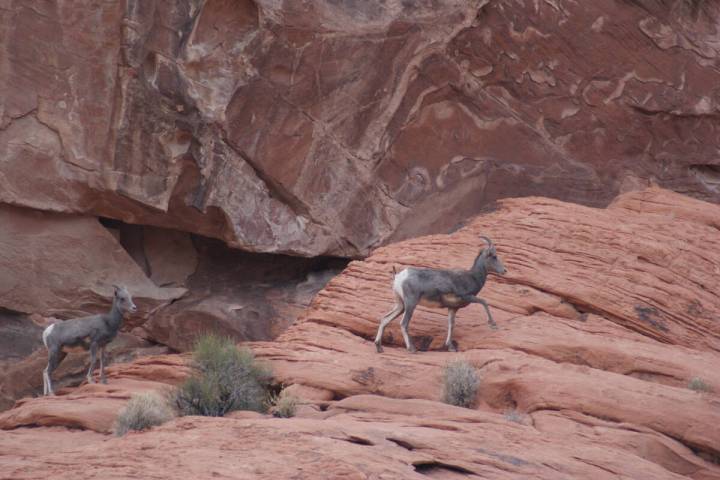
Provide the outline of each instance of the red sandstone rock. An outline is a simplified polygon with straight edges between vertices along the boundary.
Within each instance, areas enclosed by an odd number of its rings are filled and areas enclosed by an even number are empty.
[[[0,361],[1,372],[0,379],[0,411],[10,408],[16,400],[26,396],[40,395],[43,391],[42,370],[47,366],[47,352],[43,346],[19,359]],[[161,346],[154,346],[143,340],[133,335],[121,332],[111,344],[106,349],[106,355],[109,365],[122,362],[128,362],[143,356],[168,353],[168,348]],[[63,361],[53,375],[53,384],[56,389],[72,385],[79,385],[84,381],[89,367],[89,353],[70,353]],[[33,340],[37,342],[38,335]]]
[[[148,279],[116,239],[95,218],[69,216],[53,213],[45,213],[0,204],[0,267],[4,273],[0,277],[0,304],[3,308],[17,312],[69,318],[107,311],[112,300],[113,284],[122,284],[128,288],[141,311],[133,317],[125,320],[129,325],[140,323],[151,310],[182,296],[184,289],[173,288],[161,289]]]
[[[198,335],[210,330],[243,341],[271,340],[280,334],[302,314],[316,293],[335,275],[342,269],[346,262],[336,260],[310,259],[264,254],[253,254],[228,249],[219,242],[206,239],[196,239],[198,262],[196,269],[185,284],[189,291],[183,298],[155,312],[153,316],[138,329],[138,334],[179,351],[190,350]]]
[[[129,365],[113,365],[106,369],[108,384],[85,384],[75,389],[60,389],[57,396],[29,398],[18,401],[13,409],[0,413],[0,428],[7,429],[23,426],[60,426],[92,430],[107,433],[111,432],[117,415],[132,394],[150,391],[163,392],[185,379],[189,372],[184,357],[178,355],[145,357]]]
[[[70,5],[52,1],[41,5],[13,4],[0,13],[0,201],[42,210],[92,214],[212,236],[249,251],[360,256],[388,240],[449,230],[497,198],[540,194],[592,205],[606,204],[618,193],[656,184],[718,202],[717,121],[718,48],[715,36],[720,10],[716,2],[598,1],[588,5],[570,1],[534,2],[467,1],[409,2],[268,1],[140,2],[130,8],[88,0]]]
[[[342,398],[370,392],[384,397],[440,399],[442,366],[456,355],[437,351],[410,354],[405,351],[397,322],[387,332],[385,354],[377,355],[371,342],[380,317],[392,307],[391,272],[406,265],[466,269],[483,244],[480,234],[492,237],[509,272],[505,278],[491,277],[481,295],[489,300],[500,328],[489,330],[483,308],[472,306],[459,312],[455,333],[462,355],[476,365],[482,378],[478,408],[498,413],[517,410],[531,422],[542,421],[543,433],[572,431],[575,437],[629,450],[674,472],[702,478],[719,474],[707,461],[718,456],[718,393],[698,393],[687,388],[691,378],[700,377],[715,392],[720,391],[720,330],[713,319],[720,315],[720,302],[714,292],[720,254],[706,247],[720,241],[715,223],[720,216],[720,207],[657,189],[622,196],[604,211],[540,198],[510,200],[451,235],[424,237],[381,248],[363,262],[353,262],[318,295],[306,315],[275,342],[255,345],[256,354],[271,361],[280,381],[321,389]],[[447,313],[441,310],[418,307],[409,329],[418,345],[436,351],[444,342]],[[588,427],[603,439],[588,436]]]
[[[707,292],[720,254],[705,246],[720,241],[715,223],[720,208],[657,189],[622,196],[604,211],[537,198],[508,201],[453,234],[420,238],[382,248],[365,261],[355,262],[325,287],[302,318],[276,341],[251,343],[257,356],[272,365],[276,380],[305,402],[293,420],[253,414],[238,414],[226,419],[182,418],[158,428],[117,439],[94,434],[76,435],[78,443],[50,449],[62,435],[57,426],[107,431],[130,392],[166,388],[187,376],[186,357],[163,356],[112,367],[109,386],[87,385],[50,399],[26,399],[0,416],[0,448],[12,478],[73,477],[89,472],[100,477],[175,476],[249,478],[383,478],[515,478],[562,479],[587,478],[720,479],[720,437],[718,328],[712,320],[720,311],[717,298]],[[479,234],[492,236],[510,273],[504,278],[491,277],[482,293],[489,299],[500,329],[489,330],[482,308],[469,307],[459,312],[456,330],[460,354],[438,351],[445,334],[445,312],[419,307],[410,329],[417,343],[431,349],[413,355],[405,351],[396,324],[388,329],[385,354],[377,354],[371,341],[380,316],[391,307],[390,278],[393,266],[466,267],[482,244]],[[481,379],[476,409],[457,408],[440,403],[442,367],[460,356],[475,364]],[[687,381],[701,377],[711,392],[692,391]],[[639,300],[653,313],[632,310]]]
[[[116,341],[110,349],[110,359],[125,361],[148,352],[149,341],[178,350],[187,350],[201,332],[213,330],[229,335],[238,340],[270,340],[286,328],[307,306],[315,294],[345,262],[252,254],[230,250],[219,241],[192,240],[188,234],[154,228],[111,224],[104,226],[95,218],[62,215],[0,205],[0,363],[0,411],[22,396],[42,392],[41,371],[47,357],[41,337],[42,329],[54,321],[108,311],[114,283],[127,285],[140,309],[139,313],[125,319],[123,329],[147,341]],[[76,354],[64,361],[55,377],[58,385],[76,384],[83,379],[82,370],[87,368],[88,354]],[[31,320],[32,315],[43,320],[37,324]],[[159,347],[149,351],[156,354],[164,351]]]
[[[167,477],[182,475],[194,478],[408,478],[515,478],[560,479],[586,478],[601,479],[632,478],[682,479],[684,474],[698,478],[718,478],[718,470],[698,459],[686,448],[665,449],[672,457],[678,473],[637,455],[641,443],[662,448],[663,444],[649,433],[619,428],[615,436],[627,435],[622,448],[601,444],[580,434],[552,433],[510,422],[499,415],[468,410],[420,400],[399,400],[368,396],[358,396],[338,403],[331,408],[327,419],[275,419],[270,417],[216,418],[186,417],[143,433],[131,433],[122,438],[104,438],[96,434],[64,432],[53,429],[24,429],[6,432],[0,437],[0,451],[7,452],[6,471],[15,479],[37,478],[48,473],[58,478],[75,478],[79,475],[92,475],[104,478]],[[78,442],[57,442],[62,438]]]

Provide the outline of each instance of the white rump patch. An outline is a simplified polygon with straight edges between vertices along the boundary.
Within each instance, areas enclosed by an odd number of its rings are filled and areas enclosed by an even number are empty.
[[[409,269],[405,269],[395,275],[393,283],[393,289],[398,297],[403,298],[402,286],[406,280],[409,275]]]
[[[48,345],[47,340],[49,336],[52,332],[55,326],[55,324],[53,324],[49,326],[43,331],[42,337],[44,345],[48,348]]]

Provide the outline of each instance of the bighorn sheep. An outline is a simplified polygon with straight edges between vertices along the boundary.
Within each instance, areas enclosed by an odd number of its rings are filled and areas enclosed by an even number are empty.
[[[401,323],[401,330],[408,351],[415,352],[416,350],[408,335],[408,326],[417,304],[430,307],[443,307],[448,309],[448,332],[445,344],[449,351],[457,351],[452,340],[456,311],[472,303],[479,303],[483,305],[487,313],[489,326],[493,329],[497,328],[486,301],[475,296],[483,288],[488,273],[505,274],[506,270],[502,262],[497,256],[495,247],[489,238],[480,236],[488,244],[477,256],[470,270],[450,270],[406,268],[394,276],[393,286],[396,302],[395,307],[382,318],[375,340],[376,349],[380,354],[383,350],[382,345],[383,332],[387,325],[404,312],[404,316]]]
[[[108,313],[73,319],[50,325],[43,332],[42,339],[48,351],[48,363],[43,372],[44,390],[44,395],[54,395],[51,382],[51,374],[63,360],[68,352],[79,350],[90,351],[90,365],[87,375],[88,383],[94,383],[92,375],[95,367],[97,350],[100,349],[100,377],[102,383],[107,383],[104,370],[105,356],[105,346],[113,340],[117,334],[122,323],[123,316],[127,313],[133,313],[137,311],[130,294],[125,287],[114,286],[114,296],[111,308]]]

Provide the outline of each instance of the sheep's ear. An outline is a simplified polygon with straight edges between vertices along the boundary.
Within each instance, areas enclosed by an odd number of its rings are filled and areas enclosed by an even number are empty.
[[[112,286],[114,287],[114,293],[117,294],[121,289],[122,288],[117,285],[113,284]]]

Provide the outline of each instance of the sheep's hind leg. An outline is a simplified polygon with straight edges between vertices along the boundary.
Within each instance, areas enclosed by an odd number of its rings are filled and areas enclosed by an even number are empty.
[[[377,334],[374,342],[378,353],[383,353],[382,342],[382,338],[385,329],[389,323],[390,323],[402,313],[405,309],[404,304],[400,298],[397,298],[395,307],[383,317],[379,326]]]
[[[46,366],[43,370],[43,396],[47,396],[49,394],[48,391],[48,386],[49,382],[48,379],[48,366]]]
[[[49,350],[48,363],[43,373],[43,375],[45,382],[44,395],[55,396],[52,386],[51,376],[53,372],[59,365],[65,357],[67,355],[59,349],[53,349]]]
[[[416,304],[406,305],[403,319],[401,323],[401,330],[406,346],[407,350],[412,353],[416,353],[416,349],[410,338],[408,331],[408,327],[414,311]]]

